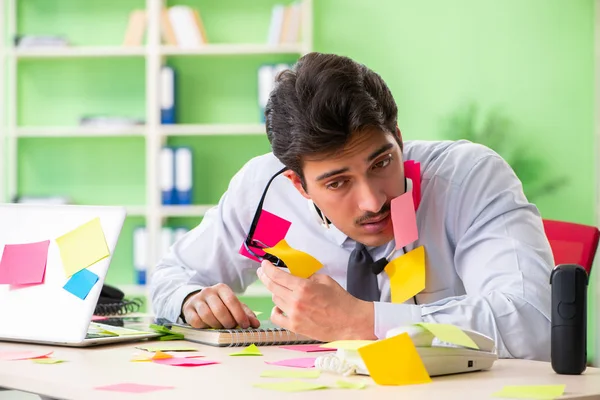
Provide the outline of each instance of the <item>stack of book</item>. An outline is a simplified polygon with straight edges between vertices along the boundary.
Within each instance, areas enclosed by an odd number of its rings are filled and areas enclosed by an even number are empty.
[[[289,44],[299,43],[301,34],[301,17],[302,7],[301,2],[295,2],[286,6],[281,4],[277,4],[273,6],[267,41],[268,45]]]

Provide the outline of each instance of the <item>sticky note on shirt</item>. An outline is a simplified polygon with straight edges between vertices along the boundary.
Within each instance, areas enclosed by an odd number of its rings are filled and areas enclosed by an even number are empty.
[[[500,391],[493,394],[494,397],[510,398],[517,399],[553,399],[564,395],[565,385],[516,385],[514,386],[506,386]]]
[[[449,343],[473,349],[479,349],[478,345],[462,330],[457,326],[449,324],[427,323],[417,323],[414,325],[420,326],[427,330],[440,340]]]
[[[385,268],[390,280],[391,296],[392,303],[403,303],[420,292],[425,288],[425,253],[423,245],[391,261]]]
[[[83,300],[85,299],[99,278],[96,274],[86,269],[83,269],[74,274],[67,282],[63,288],[69,292]]]
[[[109,256],[109,251],[101,224],[99,218],[95,218],[60,237],[56,239],[59,248],[64,270],[67,277],[71,276],[76,273]]]
[[[421,166],[419,162],[412,160],[408,160],[404,162],[404,173],[406,177],[412,181],[412,195],[414,204],[415,212],[418,208],[420,203],[421,197]]]
[[[412,191],[409,191],[391,200],[391,216],[395,242],[395,248],[399,249],[418,240],[418,233],[416,219],[416,215]]]
[[[0,284],[22,285],[37,284],[43,283],[46,269],[48,251],[50,240],[40,242],[21,244],[9,244],[5,245],[0,262]]]
[[[316,259],[307,253],[291,248],[285,240],[284,238],[275,246],[271,248],[265,249],[266,252],[275,256],[284,261],[291,274],[303,278],[308,278],[324,266]]]
[[[427,383],[432,381],[412,341],[407,333],[403,333],[359,348],[358,352],[365,364],[373,380],[380,385],[403,385]]]
[[[263,209],[261,212],[257,225],[252,238],[264,244],[269,247],[275,246],[279,242],[284,239],[292,223]],[[238,253],[258,262],[258,259],[247,251],[243,242]],[[263,256],[265,253],[262,249],[253,247],[250,249],[260,256]]]

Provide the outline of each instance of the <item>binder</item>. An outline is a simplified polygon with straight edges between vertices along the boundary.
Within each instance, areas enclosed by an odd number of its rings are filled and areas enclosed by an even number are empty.
[[[160,94],[161,124],[176,124],[175,117],[175,70],[171,67],[166,65],[161,67],[160,76]]]
[[[162,205],[169,205],[176,204],[175,182],[174,155],[174,150],[170,147],[162,147],[160,154],[160,185],[162,201]]]
[[[177,204],[182,205],[190,205],[192,202],[192,153],[190,148],[186,147],[180,147],[175,150],[175,187]]]
[[[166,226],[161,228],[160,241],[160,253],[159,255],[161,259],[167,255],[173,242],[174,233],[172,228]]]
[[[147,280],[146,272],[147,270],[147,234],[145,226],[135,227],[133,234],[133,262],[135,270],[135,279],[137,284],[145,285]]]
[[[268,64],[264,64],[259,67],[258,72],[258,99],[259,111],[261,115],[261,120],[263,124],[265,121],[265,110],[271,91],[273,88],[273,77],[274,67]]]

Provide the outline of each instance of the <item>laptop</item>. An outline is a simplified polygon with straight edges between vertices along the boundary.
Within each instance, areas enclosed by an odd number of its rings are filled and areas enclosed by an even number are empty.
[[[22,204],[0,204],[0,299],[0,341],[35,343],[81,347],[159,337],[159,333],[115,327],[91,321],[126,215],[125,208],[108,206],[50,205]]]

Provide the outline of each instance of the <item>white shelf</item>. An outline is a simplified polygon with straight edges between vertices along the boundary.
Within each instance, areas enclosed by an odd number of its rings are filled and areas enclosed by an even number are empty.
[[[162,206],[160,210],[161,217],[202,217],[210,209],[214,207],[214,205],[193,205],[189,206],[181,205],[175,205],[173,206]]]
[[[291,54],[298,55],[303,53],[303,47],[299,44],[272,45],[264,44],[208,44],[194,48],[182,48],[174,46],[161,46],[159,54],[167,56],[190,55],[248,55],[255,54],[259,55],[266,54]]]
[[[19,137],[95,137],[118,136],[144,136],[146,128],[142,125],[138,126],[122,127],[90,127],[68,126],[46,127],[42,126],[38,127],[18,127],[15,134]]]
[[[177,136],[210,135],[252,135],[265,134],[266,129],[264,124],[174,124],[172,125],[161,125],[160,130],[161,134],[165,136]]]
[[[121,47],[117,46],[111,47],[89,46],[82,46],[80,47],[53,47],[42,48],[16,48],[8,52],[8,56],[13,56],[18,59],[43,58],[71,58],[108,57],[130,57],[143,56],[147,53],[144,47]]]
[[[146,216],[147,207],[143,206],[125,206],[127,214],[127,216],[132,217]]]

